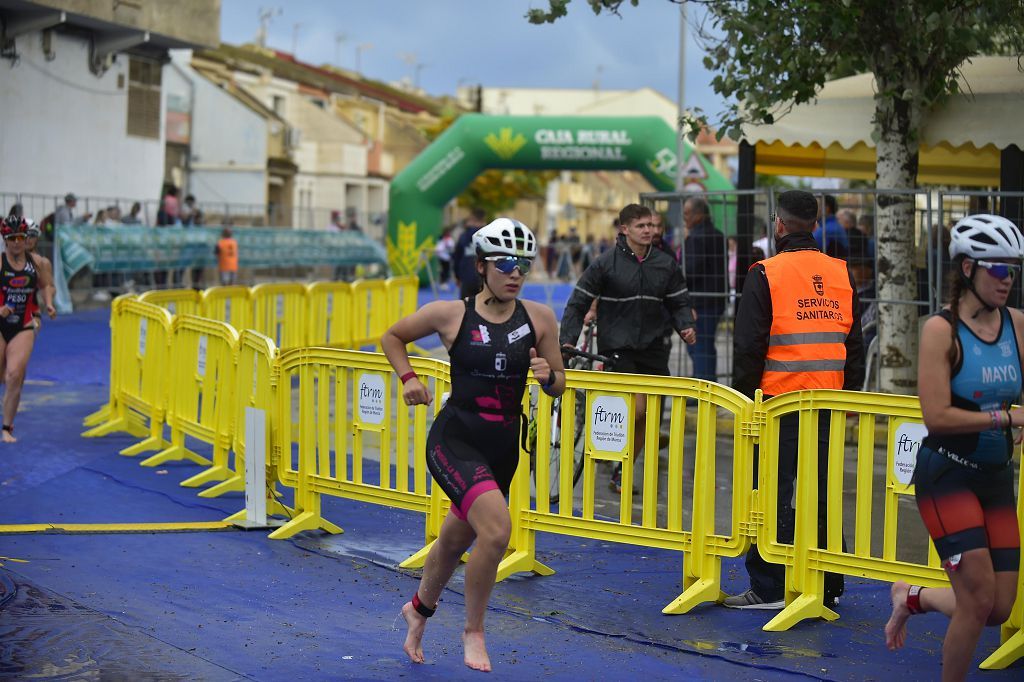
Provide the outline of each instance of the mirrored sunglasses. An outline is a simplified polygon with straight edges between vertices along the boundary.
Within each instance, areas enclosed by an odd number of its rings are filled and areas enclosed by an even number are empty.
[[[1022,266],[1019,263],[1015,264],[1000,262],[996,262],[981,260],[977,260],[976,264],[987,271],[990,276],[1000,280],[1008,278],[1015,279],[1020,275]]]
[[[506,256],[492,256],[484,258],[487,261],[493,262],[497,270],[504,274],[511,274],[517,266],[523,276],[528,274],[532,265],[532,259],[522,257]]]
[[[8,241],[23,241],[26,239],[26,235],[22,234],[12,234],[14,235],[9,235],[4,238]]]

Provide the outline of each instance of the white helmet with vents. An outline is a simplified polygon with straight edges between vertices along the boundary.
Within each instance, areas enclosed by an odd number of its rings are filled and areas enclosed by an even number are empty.
[[[1003,217],[989,214],[977,214],[964,217],[952,228],[949,252],[951,258],[962,256],[974,259],[1024,259],[1024,237],[1013,222]]]
[[[498,218],[480,229],[473,235],[473,243],[478,255],[496,255],[501,254],[519,257],[534,258],[537,254],[537,241],[531,230],[524,224],[518,220],[507,218]]]

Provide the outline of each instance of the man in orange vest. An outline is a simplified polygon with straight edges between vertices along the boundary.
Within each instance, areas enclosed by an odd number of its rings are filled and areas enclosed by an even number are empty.
[[[822,254],[813,236],[818,209],[813,193],[792,189],[777,196],[777,212],[773,219],[777,255],[752,265],[745,281],[734,326],[734,388],[751,398],[759,387],[766,399],[783,393],[808,389],[836,389],[855,390],[863,384],[865,363],[856,287],[844,261]],[[777,504],[778,514],[777,538],[780,543],[792,544],[794,533],[793,494],[797,468],[799,415],[793,414],[780,419]],[[726,607],[746,609],[780,609],[785,607],[785,566],[767,563],[753,545],[745,558],[752,589],[723,601]],[[826,537],[826,491],[830,412],[820,411],[818,427],[818,536],[822,547]],[[842,575],[829,573],[825,579],[825,606],[833,607],[844,588]],[[757,484],[757,463],[755,459],[754,480]]]
[[[233,238],[231,228],[225,227],[222,231],[221,236],[215,248],[215,254],[218,259],[218,267],[221,285],[232,285],[236,283],[238,268],[238,246],[237,241]]]

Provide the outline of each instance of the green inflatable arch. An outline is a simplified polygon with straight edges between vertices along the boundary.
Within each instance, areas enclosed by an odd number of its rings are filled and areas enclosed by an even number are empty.
[[[392,273],[396,275],[414,274],[432,257],[435,240],[441,229],[443,208],[483,171],[492,168],[574,170],[634,170],[643,174],[658,191],[671,191],[675,186],[677,133],[659,117],[497,116],[468,114],[462,116],[391,181],[387,249]],[[682,165],[689,189],[732,190],[732,184],[719,174],[709,162],[686,144],[686,156]]]

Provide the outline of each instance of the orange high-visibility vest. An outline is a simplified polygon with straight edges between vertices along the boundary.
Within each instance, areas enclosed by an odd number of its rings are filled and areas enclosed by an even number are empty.
[[[814,250],[798,250],[782,253],[760,262],[767,277],[772,303],[772,319],[767,356],[760,387],[767,396],[806,389],[843,389],[846,358],[845,342],[853,323],[853,291],[845,262]]]
[[[218,265],[218,269],[223,272],[237,272],[238,268],[238,246],[237,241],[233,238],[221,238],[217,243]]]

